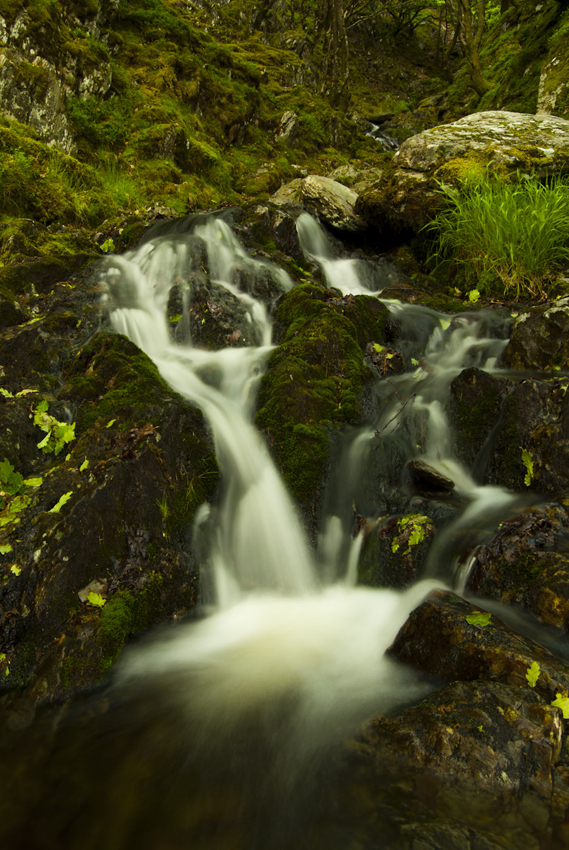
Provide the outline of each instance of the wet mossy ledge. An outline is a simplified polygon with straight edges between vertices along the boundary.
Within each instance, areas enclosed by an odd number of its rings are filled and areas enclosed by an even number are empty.
[[[298,284],[280,300],[275,317],[278,346],[271,356],[260,389],[256,422],[267,439],[290,492],[300,505],[314,514],[317,510],[329,458],[332,437],[342,426],[362,423],[362,396],[375,374],[364,362],[364,350],[368,343],[384,344],[387,336],[388,310],[375,298],[363,295],[343,297],[339,292],[313,283]]]
[[[17,704],[20,691],[30,703],[55,700],[103,679],[129,637],[159,622],[185,615],[199,602],[200,572],[189,542],[195,508],[214,497],[218,476],[215,454],[202,414],[169,389],[148,357],[126,338],[111,331],[101,308],[97,275],[81,273],[51,286],[45,285],[31,298],[34,319],[0,331],[0,356],[4,365],[0,403],[0,461],[13,467],[18,493],[4,496],[0,518],[0,606],[4,615],[0,632],[0,688],[8,691],[9,705]],[[69,442],[48,453],[38,445],[46,435],[35,422],[44,421],[68,433]]]

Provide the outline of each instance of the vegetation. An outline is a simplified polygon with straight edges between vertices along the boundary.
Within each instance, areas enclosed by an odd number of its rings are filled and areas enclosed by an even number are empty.
[[[467,281],[490,293],[544,298],[560,269],[569,262],[569,180],[560,180],[544,184],[534,177],[521,177],[517,182],[504,182],[486,172],[480,177],[468,179],[461,190],[444,185],[440,189],[448,201],[447,207],[427,228],[434,236],[436,245],[431,258],[434,263],[449,262],[459,267]]]

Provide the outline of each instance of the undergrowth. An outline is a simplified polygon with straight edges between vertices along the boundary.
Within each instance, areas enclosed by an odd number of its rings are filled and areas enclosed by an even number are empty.
[[[547,298],[548,289],[564,267],[569,265],[569,180],[563,178],[543,184],[536,177],[518,176],[517,182],[507,183],[486,173],[480,177],[472,178],[460,189],[441,184],[440,191],[447,199],[447,207],[427,227],[434,239],[431,261],[434,265],[449,263],[461,270],[466,281],[491,294],[538,298]]]

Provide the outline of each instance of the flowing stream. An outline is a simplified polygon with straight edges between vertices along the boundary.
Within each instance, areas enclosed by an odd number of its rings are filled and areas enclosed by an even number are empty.
[[[332,486],[315,553],[308,544],[302,523],[253,420],[256,389],[273,346],[271,320],[267,306],[248,289],[243,268],[255,274],[268,266],[250,257],[222,217],[198,216],[191,226],[151,231],[138,248],[108,259],[101,273],[111,324],[148,354],[173,389],[205,413],[212,432],[222,483],[216,505],[202,505],[194,520],[194,536],[203,555],[204,617],[179,623],[122,653],[108,697],[118,706],[112,734],[117,741],[129,733],[137,742],[112,765],[122,795],[129,764],[145,777],[151,753],[171,775],[147,795],[149,809],[177,811],[171,845],[140,826],[134,833],[122,815],[113,822],[109,847],[146,849],[191,846],[196,850],[347,847],[351,840],[305,837],[320,797],[342,745],[371,716],[417,699],[435,687],[384,654],[411,612],[435,587],[461,586],[465,569],[463,538],[487,532],[519,506],[518,497],[502,488],[485,486],[454,457],[445,408],[451,382],[467,365],[493,371],[506,342],[507,326],[488,311],[452,317],[421,307],[386,299],[407,369],[376,386],[370,403],[369,426],[352,431],[338,462],[339,486]],[[356,586],[362,535],[353,536],[353,514],[366,512],[362,485],[374,458],[388,457],[394,444],[406,462],[419,458],[452,481],[464,509],[436,535],[422,580],[404,591]],[[189,271],[197,245],[206,250],[211,283],[238,300],[256,344],[210,351],[193,346],[186,322],[182,342],[176,341],[166,315],[169,293],[174,284],[182,287],[185,313],[189,303]],[[303,252],[321,267],[329,284],[347,296],[373,294],[360,276],[357,260],[336,259],[328,238],[315,220],[303,213],[296,222]],[[293,286],[287,274],[271,266],[270,271],[284,292]]]
[[[274,810],[277,797],[282,810],[298,805],[298,789],[321,759],[371,715],[418,697],[429,688],[384,655],[410,613],[439,582],[427,579],[404,592],[355,587],[359,541],[352,545],[339,579],[331,583],[326,577],[338,574],[338,553],[344,550],[349,531],[329,517],[316,560],[309,549],[297,513],[251,417],[255,390],[271,347],[271,322],[263,304],[233,283],[237,265],[255,266],[224,221],[211,215],[195,224],[190,235],[205,242],[211,281],[236,297],[248,313],[252,337],[262,341],[256,346],[208,351],[172,341],[165,311],[169,289],[176,280],[185,280],[188,261],[188,236],[163,234],[145,241],[138,249],[109,260],[104,276],[112,325],[147,352],[172,388],[204,411],[212,431],[223,484],[219,504],[214,509],[204,504],[196,519],[196,535],[208,530],[208,565],[213,587],[206,618],[194,624],[180,625],[160,639],[124,654],[114,685],[119,694],[152,700],[157,693],[180,717],[180,743],[206,753],[209,761],[239,752],[248,736],[264,739],[263,748],[277,769],[264,764]],[[327,274],[343,277],[351,293],[365,291],[349,261],[322,260]],[[283,292],[292,285],[287,276],[279,273]],[[259,845],[271,843],[264,825]],[[327,248],[322,233],[319,248]]]

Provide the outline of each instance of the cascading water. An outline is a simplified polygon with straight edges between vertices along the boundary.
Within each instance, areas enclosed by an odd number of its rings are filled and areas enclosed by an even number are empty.
[[[36,825],[34,850],[57,846],[69,850],[158,850],[162,848],[205,850],[343,850],[353,846],[398,848],[399,827],[415,814],[400,808],[404,776],[394,789],[381,789],[366,813],[373,836],[360,840],[358,766],[343,785],[341,777],[342,744],[369,717],[420,697],[434,687],[385,654],[410,612],[442,581],[461,586],[456,567],[462,544],[495,525],[520,502],[504,488],[482,486],[456,458],[445,410],[451,381],[466,365],[492,370],[505,343],[505,325],[488,312],[450,317],[422,307],[385,299],[407,370],[378,382],[366,406],[370,426],[354,429],[332,475],[316,554],[307,545],[300,521],[262,439],[252,424],[256,388],[272,348],[270,313],[248,282],[266,273],[268,266],[250,258],[222,217],[212,215],[151,230],[137,249],[107,260],[101,274],[111,323],[153,358],[162,375],[179,394],[202,409],[210,423],[223,483],[215,505],[202,505],[193,521],[206,592],[201,619],[175,624],[129,648],[118,663],[112,685],[77,706],[55,707],[56,724],[33,727],[23,758],[31,763],[56,725],[55,742]],[[383,480],[392,477],[397,506],[413,504],[400,472],[417,457],[455,483],[454,519],[437,532],[426,567],[427,578],[403,592],[355,587],[362,535],[354,535],[354,518],[384,519],[397,512],[382,495]],[[247,345],[210,352],[192,345],[188,308],[193,270],[207,255],[210,283],[240,305]],[[358,262],[337,259],[319,223],[304,214],[297,221],[304,252],[322,267],[329,283],[348,298],[359,293],[381,298],[381,282],[393,282],[387,263],[377,275],[373,292],[362,283]],[[174,333],[166,318],[170,292],[176,286],[185,311]],[[293,286],[286,273],[271,267],[270,274],[284,292]],[[373,499],[363,493],[371,471],[381,465],[381,479],[373,481]],[[363,804],[378,789],[366,785]],[[382,466],[396,445],[395,461]]]
[[[468,501],[467,507],[436,539],[430,550],[426,573],[460,586],[467,577],[465,572],[457,573],[457,557],[476,542],[480,534],[489,532],[524,501],[520,497],[498,486],[483,486],[475,481],[470,470],[458,461],[454,455],[449,425],[445,411],[453,379],[466,367],[474,366],[492,374],[507,343],[504,322],[488,311],[451,317],[418,305],[388,299],[384,302],[398,326],[397,346],[405,356],[407,370],[403,374],[393,375],[377,389],[376,418],[373,425],[363,430],[351,444],[349,458],[345,465],[355,486],[344,488],[344,501],[350,505],[357,502],[357,485],[362,479],[372,449],[377,447],[377,440],[388,442],[397,431],[408,462],[419,457],[435,470],[452,480],[455,492]],[[306,255],[320,265],[330,286],[338,289],[345,295],[359,294],[376,295],[381,299],[381,292],[371,291],[357,280],[357,268],[355,260],[335,260],[332,247],[324,231],[312,217],[304,213],[296,220],[300,243]]]
[[[328,551],[319,571],[307,546],[297,515],[264,444],[250,420],[254,389],[271,348],[271,325],[264,305],[234,283],[236,265],[255,266],[224,221],[212,216],[195,224],[191,235],[205,243],[212,282],[232,293],[247,311],[253,336],[260,345],[211,352],[172,342],[165,315],[168,292],[175,279],[184,282],[188,255],[188,236],[162,235],[146,240],[139,249],[109,260],[103,276],[112,325],[148,353],[172,388],[204,411],[212,430],[223,483],[219,505],[198,511],[197,525],[209,527],[209,563],[215,588],[206,620],[177,627],[163,639],[125,654],[117,673],[115,688],[121,697],[155,701],[173,707],[180,721],[180,745],[221,759],[250,746],[251,735],[272,758],[263,762],[274,801],[299,797],[291,792],[310,771],[306,770],[372,714],[424,693],[426,686],[384,656],[409,613],[437,583],[425,581],[403,593],[354,587],[357,562],[357,545],[342,567],[349,580],[329,585],[323,577],[335,574],[344,535],[326,534]],[[271,840],[265,823],[258,846],[268,846]],[[363,291],[352,270],[351,292]],[[291,287],[291,281],[280,273],[283,290]]]

